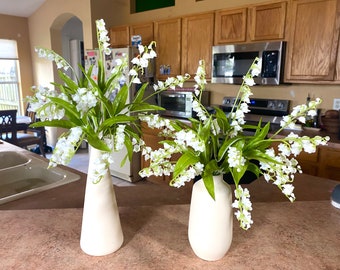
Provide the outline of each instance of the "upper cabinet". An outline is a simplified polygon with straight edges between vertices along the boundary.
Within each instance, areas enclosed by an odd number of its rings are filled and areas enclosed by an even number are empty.
[[[165,79],[168,77],[173,77],[181,74],[181,20],[182,19],[178,18],[173,19],[158,21],[154,23],[154,35],[156,43],[156,50],[157,54],[156,63],[156,75],[158,79]]]
[[[127,47],[130,43],[129,26],[117,26],[115,27],[111,27],[109,30],[110,44],[112,48]]]
[[[142,44],[145,45],[145,46],[150,44],[154,39],[154,32],[153,23],[151,22],[147,23],[144,23],[133,25],[130,26],[130,36],[139,35],[141,36],[142,40]]]
[[[278,2],[280,3],[275,3],[263,5],[259,5],[255,6],[249,8],[249,36],[251,41],[273,40],[280,39],[284,39],[286,18],[287,2]]]
[[[182,73],[186,73],[190,74],[192,79],[194,77],[198,66],[199,60],[204,60],[206,64],[206,78],[211,78],[211,70],[212,52],[214,29],[214,13],[207,13],[198,15],[184,17],[182,20],[182,46],[181,69]]]
[[[215,36],[214,42],[216,45],[220,44],[246,42],[247,16],[247,11],[246,7],[241,9],[225,10],[220,10],[215,12],[215,32],[214,36]]]
[[[291,82],[318,82],[339,80],[338,71],[336,74],[336,68],[337,52],[339,37],[339,7],[336,0],[298,0],[292,2],[291,17],[292,24],[291,24],[286,67],[286,81]]]
[[[339,44],[340,18],[340,0],[274,0],[260,4],[256,4],[230,9],[224,9],[200,14],[196,14],[153,22],[127,26],[110,27],[110,41],[112,47],[124,47],[130,44],[131,35],[142,35],[142,44],[146,45],[155,39],[157,52],[156,65],[156,77],[161,80],[186,72],[193,76],[197,70],[198,60],[205,59],[207,79],[211,77],[211,47],[215,45],[245,43],[281,40],[287,41],[287,49],[285,67],[285,81],[292,83],[317,83],[329,84],[340,83],[340,48]]]
[[[215,35],[214,44],[238,43],[254,41],[277,40],[281,40],[285,39],[285,31],[287,7],[287,1],[283,1],[281,2],[277,2],[260,5],[251,6],[246,8],[219,10],[215,12]]]

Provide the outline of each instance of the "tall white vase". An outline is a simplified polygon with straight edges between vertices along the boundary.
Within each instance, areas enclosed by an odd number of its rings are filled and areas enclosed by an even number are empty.
[[[108,170],[103,178],[98,183],[94,183],[96,180],[94,172],[95,164],[100,158],[103,152],[91,147],[90,152],[88,175],[86,185],[82,224],[80,242],[81,249],[87,254],[95,256],[102,256],[114,252],[120,248],[124,240],[120,220],[114,189],[112,182],[112,178]]]
[[[225,256],[229,249],[232,241],[233,229],[232,198],[232,194],[230,186],[223,181],[223,175],[213,177],[215,189],[215,200],[212,199],[205,187],[202,178],[193,185],[193,187],[190,208],[188,234],[190,244],[195,254],[201,259],[209,261],[215,261],[220,259]]]

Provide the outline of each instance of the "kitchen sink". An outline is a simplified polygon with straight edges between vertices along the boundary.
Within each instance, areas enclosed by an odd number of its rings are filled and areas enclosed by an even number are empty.
[[[15,167],[22,166],[28,164],[31,160],[31,159],[24,155],[20,153],[12,151],[2,151],[4,152],[0,152],[0,171],[12,168],[17,168]]]
[[[0,152],[1,161],[0,178],[0,204],[1,204],[34,194],[79,180],[80,176],[67,170],[57,167],[48,169],[48,161],[46,161],[29,154],[18,153],[9,151],[9,152],[3,151],[5,152]]]

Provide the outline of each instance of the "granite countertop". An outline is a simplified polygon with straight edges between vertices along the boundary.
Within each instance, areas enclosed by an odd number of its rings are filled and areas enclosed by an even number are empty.
[[[101,257],[92,257],[82,252],[79,245],[85,174],[81,174],[81,180],[5,204],[0,207],[1,222],[0,229],[0,257],[3,269],[215,269],[340,269],[340,210],[333,207],[330,202],[330,195],[334,187],[340,182],[307,175],[297,175],[294,184],[297,201],[291,204],[276,187],[267,183],[261,178],[245,186],[250,190],[253,207],[253,227],[248,231],[243,231],[234,218],[234,236],[230,250],[224,258],[216,262],[207,262],[197,258],[191,249],[188,241],[187,232],[191,185],[179,189],[151,183],[143,183],[130,187],[115,187],[123,231],[125,238],[123,246],[115,253]]]
[[[219,269],[319,269],[339,269],[340,263],[340,210],[332,207],[328,201],[312,201],[306,202],[300,201],[293,204],[286,202],[262,203],[254,203],[253,217],[254,223],[250,231],[242,231],[235,220],[234,227],[233,241],[229,251],[224,258],[215,262],[206,262],[196,257],[190,247],[187,236],[189,205],[132,206],[119,208],[122,226],[125,239],[122,247],[114,253],[103,257],[94,257],[84,254],[79,247],[82,209],[57,209],[1,211],[1,223],[0,238],[2,243],[0,254],[3,269],[148,269]]]

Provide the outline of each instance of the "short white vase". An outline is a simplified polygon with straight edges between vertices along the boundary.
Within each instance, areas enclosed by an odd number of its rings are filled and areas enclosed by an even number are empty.
[[[190,208],[188,232],[189,241],[192,249],[199,258],[209,261],[215,261],[223,258],[228,251],[231,245],[233,233],[232,195],[231,189],[229,185],[223,181],[223,175],[213,176],[215,191],[215,200],[212,199],[205,187],[202,178],[193,185],[193,187]]]
[[[86,186],[84,204],[82,223],[80,242],[81,249],[87,254],[95,256],[103,256],[114,252],[120,248],[124,239],[120,221],[119,212],[111,176],[108,169],[104,177],[97,183],[94,172],[95,166],[94,164],[99,160],[103,152],[92,147],[89,152],[89,165]]]

